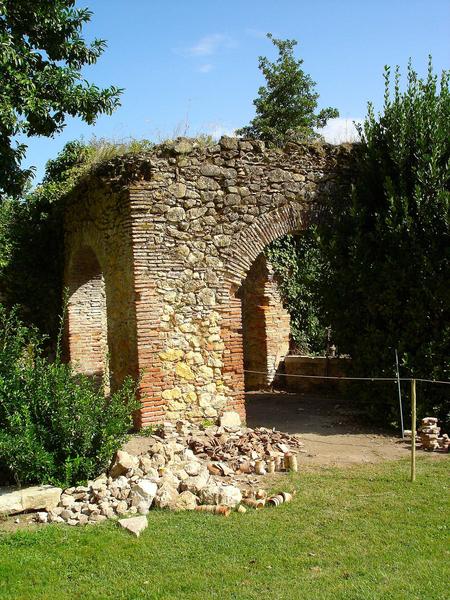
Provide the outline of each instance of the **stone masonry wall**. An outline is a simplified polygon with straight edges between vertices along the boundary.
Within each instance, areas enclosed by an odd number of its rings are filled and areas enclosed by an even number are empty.
[[[193,140],[181,139],[161,146],[146,155],[128,155],[101,166],[75,190],[67,218],[67,240],[68,266],[73,249],[82,243],[94,249],[105,277],[109,351],[114,373],[142,372],[140,395],[142,403],[139,424],[143,426],[166,419],[189,418],[195,420],[214,419],[226,409],[235,408],[245,417],[241,299],[236,294],[256,259],[272,240],[306,227],[320,218],[322,208],[348,185],[352,170],[352,147],[323,145],[290,145],[283,150],[266,150],[262,142],[223,137],[215,147],[203,148]]]

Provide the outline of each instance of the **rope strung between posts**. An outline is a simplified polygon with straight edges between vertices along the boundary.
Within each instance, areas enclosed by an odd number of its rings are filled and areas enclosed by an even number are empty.
[[[288,374],[284,373],[276,373],[277,376],[284,377],[302,378],[319,379],[340,380],[363,381],[381,381],[390,382],[405,381],[410,382],[414,380],[420,382],[442,384],[450,385],[450,381],[443,381],[417,378],[409,377],[411,378],[381,377],[355,377],[311,375]],[[249,370],[244,369],[244,373],[258,374],[263,375],[272,375],[268,372]]]

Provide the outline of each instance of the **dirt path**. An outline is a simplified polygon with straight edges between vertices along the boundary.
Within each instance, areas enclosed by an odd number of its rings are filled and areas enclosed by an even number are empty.
[[[291,393],[257,393],[251,392],[246,394],[247,422],[250,427],[262,426],[271,427],[284,431],[298,434],[304,443],[306,452],[299,456],[300,463],[305,466],[344,466],[361,463],[370,463],[401,458],[409,455],[409,446],[389,432],[361,425],[361,416],[342,399]]]

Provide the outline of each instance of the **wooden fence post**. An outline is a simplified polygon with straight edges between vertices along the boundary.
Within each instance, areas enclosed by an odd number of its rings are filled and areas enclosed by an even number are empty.
[[[414,482],[416,478],[416,380],[412,378],[411,383],[411,482]]]

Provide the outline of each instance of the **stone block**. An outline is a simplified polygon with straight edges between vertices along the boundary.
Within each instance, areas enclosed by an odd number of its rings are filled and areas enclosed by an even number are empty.
[[[49,511],[55,508],[58,504],[60,500],[62,492],[61,488],[48,485],[34,486],[20,489],[10,488],[0,488],[0,515],[17,514],[25,511],[38,510],[45,510]]]

